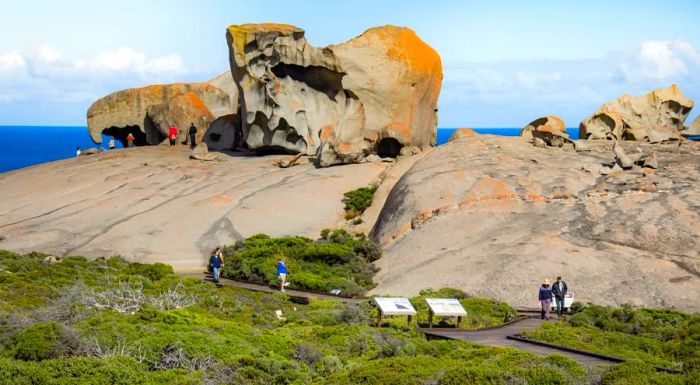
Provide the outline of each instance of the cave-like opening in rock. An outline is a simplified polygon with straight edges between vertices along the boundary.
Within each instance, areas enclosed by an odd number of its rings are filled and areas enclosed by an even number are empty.
[[[380,140],[377,146],[377,154],[381,157],[388,157],[395,158],[399,155],[401,150],[403,146],[397,139],[389,137],[390,138],[384,138]]]
[[[148,145],[147,137],[145,133],[141,131],[139,126],[132,126],[120,127],[112,126],[102,131],[102,134],[112,136],[117,140],[121,142],[124,147],[127,147],[128,144],[126,138],[130,132],[134,137],[134,146],[143,146]]]
[[[301,66],[292,64],[288,64],[280,62],[272,68],[272,72],[279,78],[284,78],[288,76],[292,79],[306,84],[311,88],[315,90],[326,94],[330,99],[335,101],[336,95],[343,90],[342,83],[342,78],[344,74],[319,66]]]
[[[156,123],[147,115],[144,120],[144,128],[146,139],[147,144],[155,145],[159,144],[167,138],[167,137],[163,132],[167,130],[165,127],[163,131],[161,130],[157,123]]]

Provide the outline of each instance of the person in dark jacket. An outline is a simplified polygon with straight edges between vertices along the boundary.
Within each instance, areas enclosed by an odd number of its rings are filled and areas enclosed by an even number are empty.
[[[216,248],[212,254],[209,261],[212,271],[212,278],[213,282],[218,283],[219,279],[220,268],[224,266],[223,262],[222,255],[219,248]]]
[[[552,286],[552,293],[554,297],[556,303],[557,315],[561,317],[564,307],[564,300],[568,289],[566,283],[562,280],[560,276],[558,276],[556,282]]]
[[[551,304],[552,296],[552,291],[549,285],[550,283],[548,279],[545,279],[543,283],[539,289],[539,296],[538,296],[541,307],[541,319],[550,319]]]
[[[197,129],[194,124],[192,122],[188,130],[188,134],[190,142],[190,148],[194,148],[196,145],[196,141],[195,136],[196,138]]]

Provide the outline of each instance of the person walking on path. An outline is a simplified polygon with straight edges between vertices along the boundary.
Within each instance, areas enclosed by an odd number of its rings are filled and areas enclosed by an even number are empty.
[[[552,293],[554,297],[556,304],[557,313],[558,317],[561,317],[564,307],[564,300],[568,289],[566,283],[562,280],[560,276],[558,276],[556,282],[552,286]]]
[[[212,254],[210,258],[210,264],[212,271],[212,279],[214,283],[219,283],[219,275],[221,267],[224,265],[220,248],[216,248]]]
[[[127,147],[134,147],[134,141],[135,139],[133,134],[131,133],[130,132],[127,136],[126,141],[127,139]]]
[[[281,256],[280,260],[278,261],[277,268],[277,274],[280,280],[280,290],[281,292],[285,292],[286,280],[287,274],[288,272],[286,264],[286,258],[285,256]]]
[[[176,141],[177,133],[177,129],[174,124],[171,124],[169,128],[169,134],[170,146],[174,146]]]
[[[546,278],[539,289],[539,296],[538,296],[541,307],[541,319],[550,319],[551,304],[552,296],[552,291],[550,287],[549,288],[550,282]]]
[[[196,138],[197,129],[194,124],[192,122],[188,130],[188,134],[190,142],[190,148],[194,149],[193,148],[196,146],[196,141],[195,136]]]
[[[116,148],[115,144],[115,140],[113,136],[109,138],[108,146],[109,150],[114,150]]]

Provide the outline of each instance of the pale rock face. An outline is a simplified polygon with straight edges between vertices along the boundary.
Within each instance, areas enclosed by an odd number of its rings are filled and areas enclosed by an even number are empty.
[[[686,136],[700,136],[700,115],[698,115],[690,125],[686,127],[682,132],[681,130],[681,135]]]
[[[684,122],[693,106],[693,101],[684,96],[678,87],[674,84],[666,88],[660,88],[641,96],[634,97],[626,94],[613,101],[607,102],[597,109],[592,116],[582,121],[579,127],[579,138],[584,139],[618,139],[648,141],[653,143],[680,139],[680,133],[684,128]]]
[[[206,83],[174,83],[176,84],[157,85],[121,90],[106,96],[94,102],[87,111],[88,130],[94,143],[102,143],[102,132],[112,135],[124,143],[129,132],[135,135],[137,145],[158,144],[166,139],[170,125],[174,123],[181,132],[178,140],[184,140],[187,129],[192,122],[198,127],[198,135],[200,139],[209,124],[218,116],[230,113],[231,103],[229,95],[221,89]]]
[[[389,26],[370,29],[360,36],[345,43],[317,49],[306,42],[303,29],[289,25],[271,24],[246,24],[229,27],[227,37],[233,78],[240,91],[239,96],[243,134],[249,149],[281,149],[293,153],[317,154],[320,166],[358,162],[371,152],[397,157],[401,147],[411,145],[425,149],[435,144],[437,121],[436,105],[442,78],[441,62],[438,54],[409,29]]]

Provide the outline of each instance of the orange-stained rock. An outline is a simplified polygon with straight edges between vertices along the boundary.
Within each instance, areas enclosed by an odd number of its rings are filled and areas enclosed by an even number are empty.
[[[593,115],[582,121],[579,127],[579,138],[584,139],[611,139],[642,140],[652,142],[658,142],[681,139],[680,132],[685,129],[684,122],[694,105],[693,101],[684,96],[677,85],[673,84],[666,88],[659,88],[641,96],[631,96],[626,94],[615,100],[605,103],[595,111]]]
[[[136,134],[138,144],[157,144],[167,138],[169,126],[174,123],[181,132],[178,140],[184,140],[187,129],[192,122],[198,127],[198,135],[200,139],[210,124],[216,117],[231,113],[231,101],[229,95],[221,89],[208,83],[176,83],[172,84],[161,84],[123,90],[112,93],[94,102],[87,111],[88,130],[94,142],[102,143],[101,133],[106,132],[124,142],[128,131]]]
[[[478,133],[471,129],[467,128],[460,128],[456,130],[455,130],[450,137],[449,136],[448,142],[457,141],[461,139],[473,136],[478,135]]]
[[[533,121],[521,129],[520,136],[532,139],[534,131],[548,132],[554,135],[563,136],[568,138],[565,122],[560,117],[554,116],[544,116]]]
[[[373,28],[345,43],[316,49],[305,40],[303,28],[281,24],[244,24],[229,27],[227,33],[231,71],[238,87],[244,139],[250,149],[280,148],[297,153],[316,154],[320,166],[361,161],[368,154],[380,152],[384,148],[392,148],[391,155],[403,146],[414,146],[423,149],[436,145],[437,101],[442,79],[442,67],[439,55],[410,29],[392,26]]]

